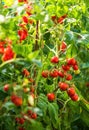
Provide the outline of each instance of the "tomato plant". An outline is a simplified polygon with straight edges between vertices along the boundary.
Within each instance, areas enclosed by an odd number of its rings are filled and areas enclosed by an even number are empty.
[[[85,130],[89,129],[89,90],[89,26],[89,4],[88,0],[39,0],[2,0],[0,3],[0,130],[36,130],[34,129],[41,130]]]

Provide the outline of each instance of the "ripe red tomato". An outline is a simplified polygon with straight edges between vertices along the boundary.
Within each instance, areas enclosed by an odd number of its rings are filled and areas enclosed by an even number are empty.
[[[65,49],[66,51],[67,45],[63,40],[60,47],[60,51],[61,49],[64,53]]]
[[[66,80],[72,80],[72,75],[71,74],[67,74],[66,76]]]
[[[59,76],[62,78],[64,78],[64,74],[61,70],[60,72],[59,70],[58,75]]]
[[[50,76],[54,78],[58,77],[59,72],[57,71],[59,70],[55,69],[50,72]]]
[[[4,85],[4,89],[3,87],[4,91],[6,91],[6,93],[9,89],[9,84]]]
[[[27,17],[25,16],[22,17],[24,23],[28,24],[29,21]]]
[[[4,46],[2,45],[6,44],[6,41],[0,41],[0,46]]]
[[[11,101],[14,102],[17,96],[13,94],[11,97]]]
[[[47,97],[49,101],[54,101],[55,99],[55,94],[53,93],[49,93],[48,92]]]
[[[67,64],[70,65],[76,65],[77,63],[77,61],[73,58],[69,58],[71,59],[67,59]]]
[[[25,120],[24,118],[19,118],[19,122],[17,123],[21,124],[24,124]]]
[[[70,70],[70,66],[68,65],[62,65],[62,69],[65,71],[69,71]]]
[[[78,68],[79,70],[78,65],[74,65],[73,68],[74,70],[78,70]]]
[[[23,102],[22,98],[20,97],[16,97],[15,101],[14,102],[15,105],[17,106],[21,106]]]
[[[15,56],[15,54],[12,49],[11,46],[9,46],[4,49],[4,53],[2,57],[2,61],[5,61],[13,59]]]
[[[57,56],[53,56],[51,59],[51,63],[58,63],[59,62],[59,58]]]
[[[79,98],[77,94],[73,94],[75,95],[71,96],[71,99],[74,101],[78,101]]]
[[[20,43],[21,41],[26,39],[28,35],[28,31],[25,29],[21,29],[23,30],[18,30],[18,34],[20,37]]]
[[[75,95],[75,90],[72,86],[71,88],[68,88],[67,92],[70,97],[73,97],[71,96]]]
[[[30,75],[30,72],[25,68],[24,68],[22,73],[23,73],[25,77],[26,75],[26,77]]]
[[[64,18],[63,17],[59,17],[57,21],[57,23],[63,24]]]
[[[44,70],[43,72],[42,70],[42,77],[47,78],[49,74],[48,70]]]
[[[59,88],[63,91],[67,90],[67,89],[69,86],[67,83],[63,82],[59,82],[58,84]]]
[[[64,20],[67,16],[66,14],[58,18],[57,23],[63,24]]]
[[[34,111],[31,115],[32,120],[33,119],[36,119],[37,117],[37,115]]]
[[[18,2],[24,2],[24,0],[18,0]]]
[[[18,97],[17,95],[12,95],[11,97],[11,101],[17,106],[21,106],[23,102],[22,97]]]
[[[3,54],[4,52],[4,47],[2,46],[0,46],[0,54]]]

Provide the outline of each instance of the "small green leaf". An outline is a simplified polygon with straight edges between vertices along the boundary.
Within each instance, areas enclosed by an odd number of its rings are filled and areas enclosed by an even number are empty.
[[[34,130],[45,130],[43,126],[41,125],[43,124],[37,121],[32,121],[32,122],[28,124],[24,127],[26,127],[26,130],[31,130],[29,129]]]
[[[78,52],[77,47],[73,44],[71,44],[67,50],[66,53],[66,57],[68,58],[75,57],[76,56]]]
[[[12,109],[14,106],[15,105],[11,102],[7,102],[2,106],[8,110]]]
[[[70,42],[74,40],[74,33],[71,31],[66,31],[65,35],[66,39],[66,40]]]
[[[32,62],[36,64],[40,67],[42,67],[42,63],[41,60],[39,60],[33,59]]]
[[[32,45],[30,44],[29,46],[28,44],[24,45],[20,45],[14,44],[13,47],[13,51],[14,49],[15,53],[24,57],[26,57],[30,52],[31,54],[32,49]]]
[[[81,64],[81,69],[88,69],[89,67],[89,62],[88,62]]]
[[[39,50],[32,52],[30,54],[29,53],[27,57],[30,61],[31,60],[37,57],[39,53]]]
[[[58,128],[59,121],[58,114],[58,107],[56,103],[49,103],[48,106],[48,110],[50,118],[54,127],[57,128]]]

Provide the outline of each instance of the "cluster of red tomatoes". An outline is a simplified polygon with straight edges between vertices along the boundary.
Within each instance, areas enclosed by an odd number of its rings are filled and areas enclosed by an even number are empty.
[[[64,21],[67,16],[67,14],[64,15],[60,17],[54,16],[51,17],[51,18],[54,23],[56,24],[60,23],[58,24],[63,24]]]
[[[22,73],[25,79],[26,77],[28,83],[29,81],[29,85],[31,85],[29,88],[27,84],[27,87],[26,84],[23,83],[21,87],[21,91],[25,94],[26,92],[26,96],[28,93],[27,104],[29,107],[35,106],[34,105],[35,95],[34,91],[35,93],[35,88],[33,84],[34,82],[34,80],[30,77],[30,73],[25,67],[22,71]],[[5,84],[3,88],[4,91],[6,92],[10,91],[8,92],[11,92],[11,93],[10,98],[10,100],[15,106],[20,107],[23,105],[24,105],[24,97],[23,99],[22,95],[18,95],[18,92],[16,91],[14,91],[14,86],[16,89],[16,84],[12,86],[13,85],[7,84]],[[33,119],[33,120],[37,118],[37,113],[33,110],[30,109],[30,111],[28,108],[27,112],[23,113],[21,113],[20,117],[16,116],[15,120],[18,126],[18,130],[25,130],[24,126],[23,126],[25,122],[25,121],[29,121]],[[11,91],[12,89],[13,87],[13,91],[12,93]]]
[[[31,18],[30,16],[32,15],[32,6],[27,4],[26,8],[25,9],[25,15],[23,15],[21,20],[19,24],[20,30],[18,30],[18,34],[20,38],[20,42],[21,42],[27,38],[28,34],[28,29],[26,25],[31,24],[35,23],[34,22]],[[24,1],[19,1],[22,2]]]
[[[25,122],[25,121],[29,121],[30,119],[34,119],[34,121],[37,117],[37,114],[33,111],[32,110],[28,110],[25,114],[22,114],[22,117],[16,117],[15,120],[17,124],[21,125],[23,125],[19,127],[18,130],[25,130],[25,128],[23,126]]]
[[[6,41],[0,41],[0,52],[2,61],[5,61],[10,60],[16,56],[16,55],[13,50],[11,45],[12,43],[13,42],[9,39],[4,40]]]
[[[21,2],[28,3],[28,0],[18,0],[18,2]]]
[[[35,84],[33,78],[30,77],[30,73],[25,67],[22,71],[23,76],[26,77],[26,81],[23,82],[21,89],[24,93],[30,93],[28,100],[28,104],[30,105],[34,105],[34,99],[35,95],[34,97],[35,87],[34,88]],[[23,102],[22,96],[18,96],[16,93],[12,92],[11,98],[10,96],[11,102],[13,102],[16,106],[20,106],[24,103]],[[4,91],[7,92],[10,90],[12,90],[12,86],[9,84],[5,84],[3,88]],[[26,87],[27,83],[28,84],[32,85],[30,87]],[[14,86],[13,84],[13,91],[16,86],[16,83]]]
[[[68,95],[73,101],[77,101],[78,100],[78,96],[75,91],[75,88],[73,87],[71,87],[70,82],[68,84],[68,81],[71,81],[73,78],[72,74],[69,72],[73,71],[71,72],[75,71],[74,72],[79,70],[78,64],[76,60],[74,59],[76,58],[72,58],[66,59],[65,63],[64,63],[59,67],[58,67],[60,64],[60,58],[57,56],[53,56],[50,61],[52,64],[57,65],[57,67],[50,70],[51,71],[47,70],[43,70],[42,73],[42,77],[47,78],[51,77],[52,78],[59,78],[58,85],[57,84],[58,88],[60,88],[61,91],[67,91]],[[53,93],[49,93],[47,94],[48,100],[53,101],[55,98],[55,94]],[[66,46],[65,42],[62,42],[61,46],[60,47],[61,51],[62,51],[64,52],[67,46]]]

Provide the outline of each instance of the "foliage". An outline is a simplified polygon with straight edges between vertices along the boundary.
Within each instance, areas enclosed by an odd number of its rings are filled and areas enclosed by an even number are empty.
[[[0,3],[0,130],[30,130],[28,129],[37,130],[85,130],[89,129],[89,93],[89,54],[89,1],[87,0],[51,0],[19,0],[12,1],[14,0],[2,0]],[[74,88],[78,96],[79,97],[75,99],[68,94],[68,88]],[[68,65],[67,61],[72,58],[75,60],[76,64],[71,63],[68,67],[72,68],[68,70],[63,69],[63,66]],[[64,77],[59,76],[59,71],[63,72]],[[72,75],[72,79],[68,79],[68,74]],[[48,97],[47,94],[54,94],[55,96]],[[78,66],[75,69],[74,65]],[[64,92],[64,87],[67,87]],[[21,122],[23,119],[23,123]]]

